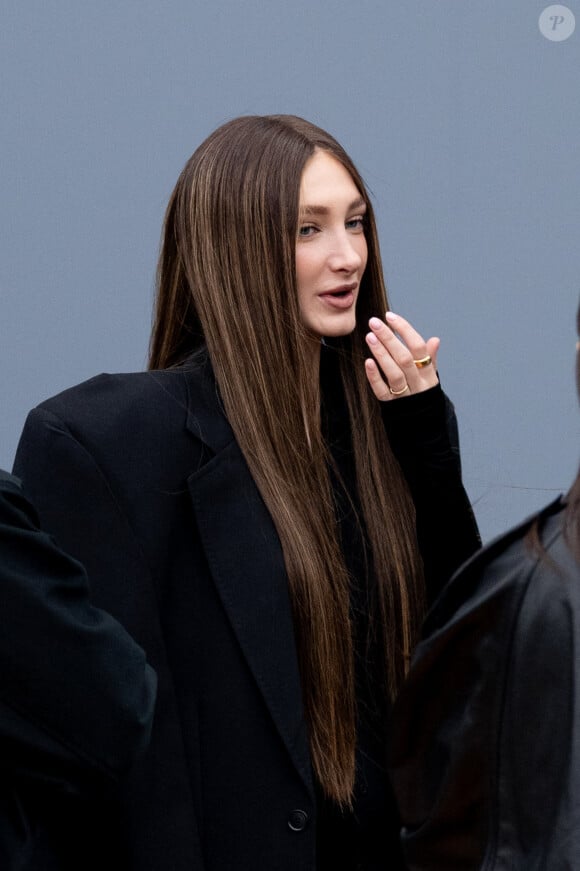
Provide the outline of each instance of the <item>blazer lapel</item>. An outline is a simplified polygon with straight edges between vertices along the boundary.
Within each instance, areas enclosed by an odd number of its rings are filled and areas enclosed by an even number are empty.
[[[297,769],[308,788],[312,789],[311,770],[287,580],[281,547],[275,528],[217,400],[214,378],[190,381],[190,409],[187,426],[190,431],[209,446],[215,455],[187,480],[199,531],[210,569],[231,624],[278,731]]]

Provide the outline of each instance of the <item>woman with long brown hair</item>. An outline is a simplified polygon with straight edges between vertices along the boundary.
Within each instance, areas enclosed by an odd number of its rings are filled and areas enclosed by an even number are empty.
[[[479,542],[473,516],[462,486],[454,414],[439,385],[435,365],[439,339],[424,340],[402,317],[388,313],[372,204],[353,162],[330,134],[295,116],[252,116],[235,119],[213,132],[188,161],[171,196],[164,225],[149,373],[99,377],[54,398],[30,414],[17,455],[17,474],[32,481],[43,521],[87,567],[96,595],[143,644],[159,676],[159,703],[151,748],[107,824],[100,819],[100,859],[121,855],[123,867],[253,871],[400,868],[397,815],[384,763],[389,707],[406,672],[426,604]],[[88,839],[94,820],[86,813],[77,825]],[[55,467],[66,471],[66,483],[52,484]]]
[[[425,620],[424,634],[395,708],[391,758],[392,774],[404,826],[402,839],[408,868],[414,871],[439,871],[445,869],[556,871],[580,868],[580,672],[578,662],[580,639],[580,471],[567,494],[480,550],[455,576]],[[577,386],[580,397],[580,354],[577,350]],[[576,325],[580,337],[580,308]]]

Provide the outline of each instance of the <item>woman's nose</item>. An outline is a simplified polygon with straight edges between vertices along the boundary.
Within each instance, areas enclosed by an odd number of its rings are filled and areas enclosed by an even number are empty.
[[[355,272],[362,265],[363,257],[361,250],[365,243],[363,237],[356,237],[356,242],[354,238],[346,233],[336,238],[329,256],[329,262],[330,268],[334,271],[341,271],[349,273]]]

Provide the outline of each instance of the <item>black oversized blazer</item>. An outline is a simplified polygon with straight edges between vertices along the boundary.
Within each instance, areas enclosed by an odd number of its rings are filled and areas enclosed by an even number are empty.
[[[96,807],[62,832],[74,868],[95,869],[106,862],[137,871],[220,871],[246,869],[253,871],[313,871],[315,864],[315,803],[285,568],[278,536],[221,409],[207,357],[184,367],[158,372],[98,377],[57,396],[30,413],[18,450],[15,469],[32,493],[44,524],[87,566],[96,602],[111,611],[143,647],[158,675],[158,699],[151,746],[117,803]],[[459,481],[448,524],[461,542],[454,550],[472,550],[461,523],[472,532],[472,517]]]

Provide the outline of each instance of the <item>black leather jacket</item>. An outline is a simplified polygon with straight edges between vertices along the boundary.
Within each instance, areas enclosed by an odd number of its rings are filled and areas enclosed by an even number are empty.
[[[468,869],[510,869],[560,871],[580,868],[580,568],[565,542],[563,531],[563,504],[559,499],[539,515],[543,553],[534,551],[525,539],[532,521],[528,521],[479,552],[454,577],[430,611],[408,680],[395,707],[392,752],[392,776],[403,822],[402,841],[408,866],[413,871]]]

